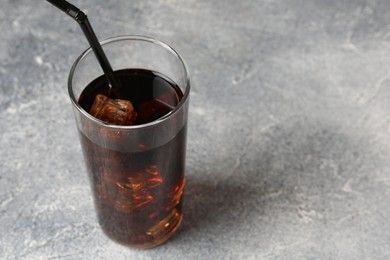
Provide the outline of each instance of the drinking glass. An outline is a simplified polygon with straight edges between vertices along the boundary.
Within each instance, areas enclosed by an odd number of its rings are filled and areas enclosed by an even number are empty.
[[[106,235],[115,241],[130,247],[144,248],[159,245],[168,239],[178,228],[182,219],[182,197],[184,185],[185,158],[186,148],[186,135],[190,87],[190,80],[187,67],[183,59],[173,48],[162,42],[152,38],[140,36],[119,36],[102,41],[101,44],[114,71],[124,69],[142,69],[157,72],[176,83],[183,95],[176,107],[170,112],[157,120],[140,125],[125,126],[108,124],[95,118],[82,108],[78,101],[82,92],[87,85],[103,73],[90,47],[78,57],[71,70],[68,81],[68,89],[73,108],[82,149],[93,195],[95,207],[99,224]]]

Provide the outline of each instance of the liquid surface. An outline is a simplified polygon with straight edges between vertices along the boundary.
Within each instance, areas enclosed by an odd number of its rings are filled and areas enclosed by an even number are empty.
[[[110,89],[104,75],[91,82],[84,90],[80,96],[79,103],[83,109],[89,112],[94,102],[95,98],[98,94],[102,94],[113,99],[118,99],[127,100],[131,102],[137,114],[132,124],[137,125],[148,123],[153,121],[169,113],[180,101],[183,95],[180,89],[176,84],[159,73],[142,69],[126,69],[119,70],[114,73],[119,85]]]

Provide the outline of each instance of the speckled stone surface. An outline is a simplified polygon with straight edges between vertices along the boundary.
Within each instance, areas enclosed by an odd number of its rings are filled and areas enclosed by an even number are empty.
[[[138,34],[156,37],[170,44],[184,56],[190,68],[193,84],[191,96],[187,164],[187,184],[184,196],[185,216],[180,230],[164,245],[148,250],[129,249],[113,242],[104,235],[97,224],[67,89],[67,78],[71,65],[87,44],[77,24],[45,1],[2,0],[0,10],[0,259],[285,259],[390,259],[390,0],[236,0],[215,1],[199,0],[115,1],[93,0],[72,2],[86,12],[100,39],[122,34]]]

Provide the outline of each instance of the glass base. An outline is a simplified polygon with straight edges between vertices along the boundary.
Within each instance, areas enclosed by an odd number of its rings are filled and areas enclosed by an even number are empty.
[[[109,238],[115,242],[121,245],[131,248],[136,248],[143,249],[155,247],[160,245],[167,241],[177,230],[180,226],[183,218],[183,214],[181,212],[177,219],[172,222],[170,222],[171,226],[173,223],[173,227],[166,232],[164,232],[164,235],[155,239],[151,242],[141,243],[127,243],[123,241],[119,240],[111,235],[111,234],[107,232],[103,229],[104,234]]]

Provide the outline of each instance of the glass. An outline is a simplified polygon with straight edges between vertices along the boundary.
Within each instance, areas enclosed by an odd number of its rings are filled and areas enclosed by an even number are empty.
[[[190,81],[187,67],[179,54],[169,46],[155,39],[138,36],[120,36],[100,42],[114,70],[114,71],[131,68],[148,70],[158,72],[178,85],[183,95],[176,107],[166,115],[154,121],[140,125],[126,126],[113,125],[101,121],[93,117],[81,107],[78,101],[82,92],[87,85],[103,73],[91,49],[86,50],[75,62],[69,75],[68,86],[85,161],[94,198],[95,207],[100,226],[107,236],[119,243],[132,247],[144,248],[159,245],[168,239],[179,227],[182,217],[182,196],[184,185],[184,179],[187,123],[190,86]]]

